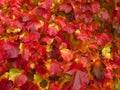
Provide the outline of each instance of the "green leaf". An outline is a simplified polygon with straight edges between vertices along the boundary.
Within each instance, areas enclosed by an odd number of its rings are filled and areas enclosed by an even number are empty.
[[[41,87],[44,88],[46,87],[48,83],[47,80],[45,80],[45,79],[41,81],[40,84]]]
[[[21,70],[17,69],[13,69],[15,68],[11,69],[10,68],[9,75],[9,80],[15,81],[14,80],[16,76],[21,74],[23,72]]]
[[[6,73],[4,73],[1,77],[0,75],[0,79],[4,78],[8,78],[9,74],[7,71]]]
[[[40,83],[41,79],[42,81],[42,76],[41,76],[38,74],[34,74],[34,82],[39,83]]]

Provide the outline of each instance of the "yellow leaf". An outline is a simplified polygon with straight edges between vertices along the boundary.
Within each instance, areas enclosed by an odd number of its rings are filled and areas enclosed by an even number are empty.
[[[111,44],[109,44],[105,46],[102,50],[102,54],[107,58],[111,59],[112,57],[111,53],[111,49],[109,48],[111,48]]]
[[[42,76],[41,76],[38,74],[34,74],[34,82],[36,83],[40,83],[41,79],[42,81]]]
[[[4,73],[1,77],[0,75],[0,79],[4,78],[8,78],[9,74],[7,71],[6,73]]]
[[[10,80],[14,81],[15,77],[21,74],[23,72],[21,70],[17,69],[13,69],[15,68],[11,69],[10,68],[9,75],[9,80]]]

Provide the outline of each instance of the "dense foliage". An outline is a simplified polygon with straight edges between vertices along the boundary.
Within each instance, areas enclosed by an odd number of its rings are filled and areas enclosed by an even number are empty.
[[[120,0],[0,0],[0,90],[119,90],[120,88]]]

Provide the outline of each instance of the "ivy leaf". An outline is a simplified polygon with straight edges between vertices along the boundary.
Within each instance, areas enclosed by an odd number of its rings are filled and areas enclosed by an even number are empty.
[[[4,62],[5,63],[1,63],[0,68],[0,75],[4,74],[8,69],[8,64]]]
[[[52,0],[46,0],[42,3],[44,4],[41,4],[41,7],[47,10],[50,9],[51,5],[52,7]]]
[[[6,53],[3,47],[3,46],[5,42],[4,40],[0,40],[0,65],[5,61],[6,57]]]
[[[18,75],[15,77],[14,84],[16,87],[20,87],[21,86],[27,82],[27,76],[23,74],[19,75]]]
[[[61,54],[61,55],[65,61],[69,61],[72,60],[73,56],[73,52],[71,50],[67,49],[62,49],[60,50]]]
[[[55,83],[52,83],[50,86],[50,90],[60,90],[59,85]]]
[[[0,65],[5,61],[6,55],[5,51],[1,45],[0,46]]]
[[[41,65],[42,66],[36,66],[36,73],[43,75],[45,75],[47,72],[47,68],[45,66]]]
[[[109,18],[109,14],[107,10],[105,9],[101,10],[98,14],[98,17],[104,20],[108,20]]]
[[[113,71],[108,68],[113,68],[111,67],[113,66],[106,67],[109,69],[106,70],[105,75],[105,81],[109,81],[113,79],[113,72],[112,74]]]
[[[44,43],[48,44],[52,43],[53,39],[49,36],[44,37],[42,38],[42,42],[46,42]]]
[[[30,81],[28,81],[20,87],[20,90],[39,90],[39,89],[38,85]]]
[[[69,34],[73,34],[75,30],[75,28],[74,24],[70,23],[72,24],[67,24],[63,30],[67,32]]]
[[[25,45],[22,47],[25,49],[22,50],[22,54],[21,54],[23,59],[27,61],[28,61],[31,55],[31,53],[29,49],[30,48],[25,47]]]
[[[83,41],[85,41],[89,40],[91,36],[89,32],[86,33],[85,31],[81,31],[81,33],[79,30],[77,31],[76,32],[77,39],[79,39]]]
[[[2,6],[8,3],[10,0],[1,0],[0,5]]]
[[[61,72],[61,64],[57,62],[51,62],[50,69],[50,74],[55,75]]]
[[[100,61],[101,60],[96,60],[93,65],[92,72],[92,73],[95,78],[95,79],[100,81],[104,79],[105,72],[106,66],[104,65],[105,64]]]
[[[26,35],[23,35],[25,36],[21,38],[21,41],[27,43],[25,42],[38,41],[40,37],[40,33],[38,32],[32,32]]]
[[[13,90],[13,86],[14,88],[13,83],[10,79],[9,81],[8,78],[4,78],[0,79],[0,89],[3,90]]]
[[[56,36],[56,35],[58,31],[56,28],[51,26],[52,27],[49,27],[48,31],[47,31],[50,36]]]
[[[111,46],[111,44],[110,46],[109,44],[105,46],[102,50],[103,57],[104,56],[107,58],[111,59],[112,57],[111,52],[111,48],[110,50]]]
[[[72,11],[72,9],[71,5],[67,4],[60,4],[59,6],[59,10],[61,11],[65,11],[63,12],[68,13]]]
[[[114,59],[115,64],[116,64],[120,65],[119,59],[120,61],[120,55],[118,51],[118,48],[114,48],[112,51],[113,61]]]
[[[89,48],[94,49],[92,50],[97,50],[98,47],[96,42],[91,43],[89,44]]]
[[[110,34],[103,32],[105,33],[97,34],[96,36],[96,40],[98,45],[102,45],[103,46],[107,44],[112,41],[112,38],[111,34]]]
[[[41,58],[45,56],[46,56],[46,47],[43,45],[38,44],[40,43],[35,43],[33,46],[36,51],[41,55],[39,56],[43,56]]]
[[[34,80],[36,83],[40,83],[41,79],[42,81],[42,76],[38,74],[34,74]]]
[[[79,64],[78,67],[80,65],[84,68],[88,67],[87,66],[88,61],[87,60],[85,57],[81,56],[80,56],[74,60],[77,60],[75,61]]]
[[[39,26],[41,26],[41,23],[33,20],[34,21],[29,21],[26,26],[27,30],[30,31],[37,31]],[[27,19],[27,18],[26,17],[26,19]],[[24,19],[24,21],[25,21],[25,20]]]
[[[67,22],[66,21],[64,18],[56,18],[55,21],[56,24],[60,25],[60,26],[63,30],[64,28],[65,27]]]
[[[85,90],[86,86],[88,85],[89,81],[88,77],[87,72],[82,71],[78,70],[79,71],[76,71],[73,81],[73,84],[71,90],[81,90],[79,89]],[[77,87],[76,88],[76,86],[77,86]]]
[[[10,80],[14,81],[16,76],[21,74],[21,70],[12,68],[11,70],[10,68],[9,75],[9,80]]]
[[[94,2],[92,3],[91,4],[91,9],[93,13],[97,13],[98,12],[100,8],[100,4],[98,2]]]
[[[11,42],[6,42],[3,46],[3,47],[6,52],[7,59],[8,58],[14,58],[18,57],[19,51],[19,45],[15,43]]]
[[[0,33],[1,35],[4,31],[4,29],[1,25],[0,27]]]

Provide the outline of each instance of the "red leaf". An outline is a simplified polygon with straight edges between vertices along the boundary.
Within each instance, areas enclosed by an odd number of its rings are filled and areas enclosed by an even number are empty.
[[[73,24],[69,24],[64,27],[64,31],[65,31],[69,34],[73,34],[75,30],[75,25]]]
[[[83,68],[87,68],[87,59],[84,57],[80,56],[79,59],[80,59],[80,63]]]
[[[62,59],[60,53],[60,51],[58,47],[53,45],[52,48],[52,49],[48,54],[50,58],[59,60]]]
[[[61,11],[65,11],[63,12],[67,13],[71,12],[72,8],[71,5],[67,4],[60,4],[59,6],[59,10]]]
[[[22,16],[22,22],[26,22],[30,20],[30,15],[28,14],[24,14],[20,16]],[[38,24],[36,23],[38,22],[34,23],[34,24]],[[32,21],[31,23],[33,23]]]
[[[42,8],[46,9],[50,9],[50,8],[52,5],[52,0],[45,0],[41,5]]]
[[[27,82],[19,88],[22,90],[39,90],[39,89],[38,85],[32,82],[29,81]]]
[[[100,8],[100,4],[98,2],[94,2],[92,3],[91,4],[91,9],[93,13],[97,13],[98,12]]]
[[[28,48],[24,48],[22,54],[22,58],[26,60],[27,61],[30,59],[31,53],[29,49]]]
[[[50,90],[60,90],[59,87],[59,85],[55,83],[52,83],[50,86]]]
[[[40,55],[42,57],[46,55],[46,47],[43,45],[41,45],[37,43],[36,42],[33,46],[34,48]]]
[[[72,69],[66,72],[66,73],[71,75],[75,75],[76,71],[77,71],[77,69],[73,69],[72,67]],[[75,64],[74,63],[74,65],[75,65]]]
[[[119,35],[120,33],[120,27],[119,23],[115,23],[113,26],[113,29],[114,27]]]
[[[5,4],[5,0],[1,0],[0,5],[4,5]]]
[[[51,26],[52,27],[49,27],[48,31],[47,31],[50,36],[56,36],[56,35],[58,31],[55,27]]]
[[[50,66],[50,74],[55,75],[59,73],[60,71],[61,73],[61,64],[57,62],[52,62]]]
[[[48,36],[42,38],[42,42],[45,42],[46,44],[50,44],[52,40],[52,38]]]
[[[6,55],[5,51],[1,45],[0,46],[0,65],[5,61]]]
[[[21,86],[27,82],[27,76],[23,74],[21,75],[16,76],[14,83],[16,87],[20,87]]]
[[[112,37],[111,34],[105,33],[104,31],[104,33],[96,35],[96,40],[98,45],[102,45],[103,46],[112,41]]]
[[[108,3],[112,2],[112,0],[106,0],[107,4]]]
[[[22,64],[21,64],[23,60],[23,59],[20,54],[18,57],[13,59],[14,58],[8,59],[8,60],[10,64],[13,68],[21,68],[22,66]]]
[[[4,43],[5,43],[4,40],[0,40],[0,65],[5,61],[6,57],[6,53],[3,47]]]
[[[7,79],[8,78],[2,78],[0,81],[0,89],[3,90],[13,90],[13,82],[12,81]]]
[[[63,40],[63,36],[59,36],[59,35],[55,37],[55,39],[58,43],[56,44],[61,45]]]
[[[94,49],[92,50],[97,50],[98,47],[96,42],[91,43],[89,44],[89,48]]]
[[[98,30],[100,30],[100,24],[96,22],[92,22],[90,26],[92,27],[93,31]],[[89,29],[89,28],[88,27],[88,29]]]
[[[6,63],[1,63],[0,68],[0,75],[4,74],[8,69],[8,64]]]
[[[105,75],[105,81],[109,81],[113,79],[113,73],[112,72],[114,71],[110,70],[106,70]],[[112,66],[111,67],[112,69]]]
[[[0,6],[2,6],[8,3],[10,0],[1,0],[0,2]]]
[[[48,21],[49,19],[50,21],[51,16],[51,12],[47,10],[44,8],[39,7],[39,8],[36,9],[31,12],[35,15],[37,15]]]
[[[3,46],[3,47],[6,52],[7,59],[8,58],[14,58],[18,57],[19,51],[19,45],[15,43],[10,42],[6,42]]]
[[[24,62],[23,60],[21,64],[22,69],[26,71],[27,72],[29,72],[33,69],[31,65],[31,60],[27,61],[26,62],[23,58]]]
[[[77,37],[77,39],[81,39],[82,41],[86,41],[90,39],[91,37],[90,33],[88,31],[84,32],[86,31],[82,31],[78,33],[76,33]]]
[[[34,33],[31,33],[30,37],[31,41],[38,41],[40,37],[40,33],[36,32],[32,32]]]
[[[41,65],[42,66],[37,66],[36,68],[36,72],[39,74],[43,75],[46,74],[47,70],[47,68],[45,66]]]
[[[28,22],[26,26],[27,30],[30,31],[37,31],[38,27],[36,27],[41,25],[41,23],[37,21],[32,20],[34,21],[32,21]]]
[[[77,71],[76,71],[73,82],[73,86],[72,86],[71,90],[86,90],[87,84],[88,86],[89,81],[87,73],[88,72],[84,72],[79,70]]]
[[[86,70],[87,64],[87,59],[84,57],[80,56],[76,58],[74,62],[72,62],[69,68],[70,71],[66,72],[72,75],[73,74],[77,71],[75,70]]]
[[[19,21],[14,22],[16,23],[16,27],[17,27],[21,29],[23,28],[24,24],[25,23],[22,23]]]
[[[120,61],[120,55],[118,49],[119,48],[114,48],[112,52],[113,59],[115,64],[116,64],[120,65],[119,59]]]
[[[56,18],[55,21],[55,23],[59,24],[61,28],[64,28],[66,25],[66,20],[63,18]]]
[[[22,38],[21,37],[21,41],[26,43],[27,42],[34,41],[38,41],[40,37],[40,33],[36,32],[32,32],[28,34]]]
[[[1,35],[4,31],[4,29],[1,25],[0,27],[0,33]]]
[[[98,13],[98,17],[104,20],[108,20],[109,16],[109,14],[107,10],[105,9],[104,9]]]
[[[67,49],[64,49],[60,50],[61,55],[65,61],[69,61],[72,60],[73,56],[73,52],[71,50]]]

